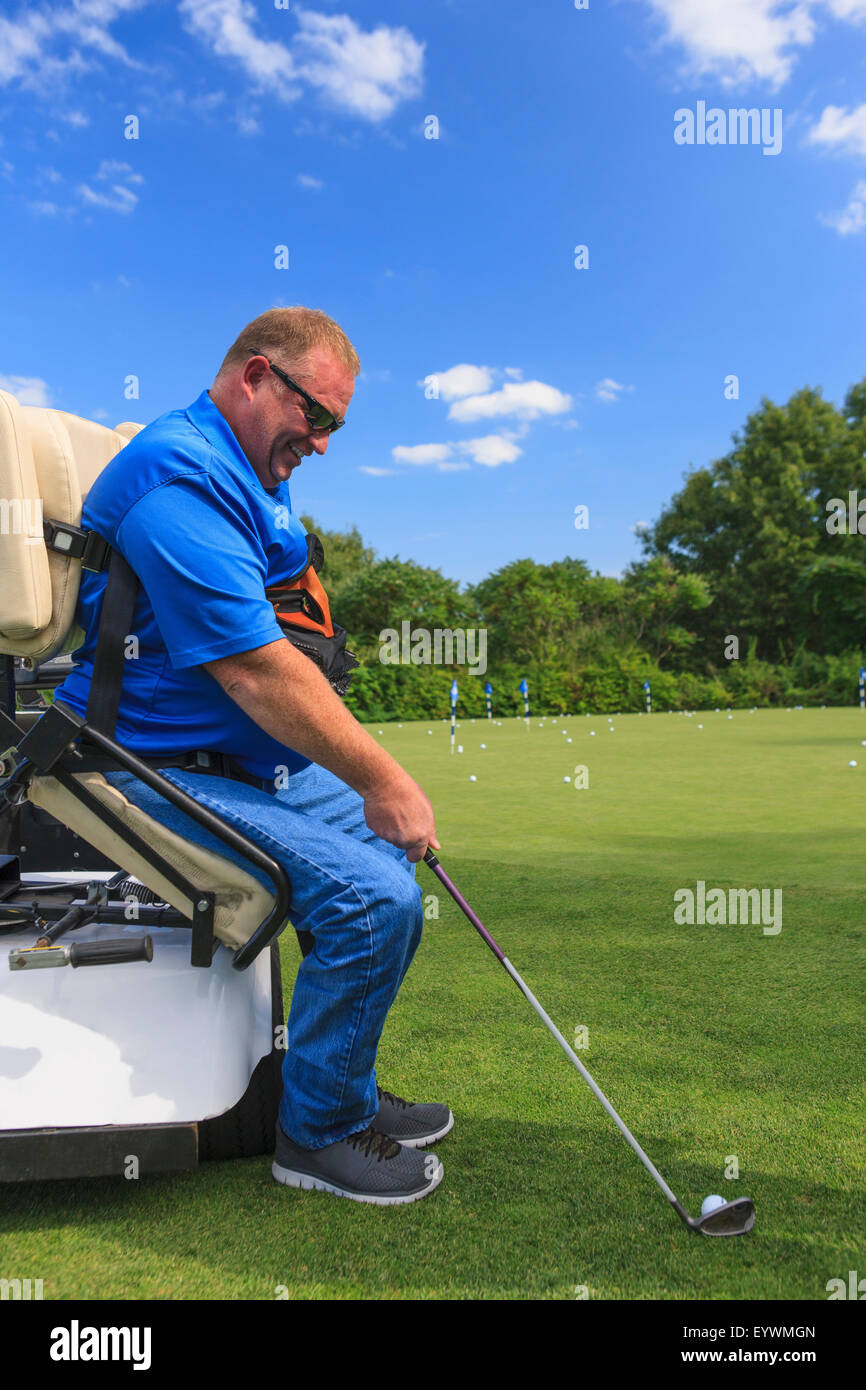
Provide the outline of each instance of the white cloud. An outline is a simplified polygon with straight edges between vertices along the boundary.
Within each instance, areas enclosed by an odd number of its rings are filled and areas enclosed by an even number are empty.
[[[262,128],[260,123],[255,116],[246,113],[242,113],[237,116],[236,121],[237,128],[240,134],[245,135],[254,135],[260,133]]]
[[[15,396],[20,404],[43,407],[48,407],[50,403],[49,388],[45,381],[39,378],[32,378],[14,375],[0,375],[0,389],[10,393]]]
[[[840,235],[844,236],[858,233],[866,228],[866,180],[861,180],[856,185],[846,207],[837,213],[819,215],[822,222],[837,231]]]
[[[798,49],[812,43],[816,28],[811,11],[815,0],[710,0],[648,0],[651,10],[665,24],[665,40],[679,44],[686,49],[688,75],[718,78],[725,87],[756,80],[767,82],[772,89],[780,87],[790,76]],[[846,2],[852,18],[863,9],[857,0],[835,0],[836,12],[843,18]]]
[[[318,89],[338,108],[374,122],[388,117],[399,102],[420,92],[424,49],[405,28],[393,28],[383,25],[366,32],[346,15],[326,16],[302,8],[295,11],[299,25],[291,48],[279,40],[263,39],[255,32],[257,10],[248,0],[181,0],[180,10],[188,30],[217,56],[237,62],[258,88],[287,103],[298,99],[305,83]]]
[[[562,414],[570,410],[572,403],[570,396],[540,381],[534,380],[527,382],[508,382],[498,391],[487,394],[476,395],[454,402],[449,411],[449,418],[464,422],[503,416],[513,416],[528,420],[535,419],[542,415]]]
[[[440,444],[426,444],[411,446],[395,446],[392,450],[392,455],[396,461],[414,465],[422,465],[439,464],[451,457],[453,450],[452,445],[445,443]]]
[[[832,105],[825,107],[816,126],[811,129],[808,136],[809,143],[823,145],[827,147],[861,155],[866,153],[866,103],[850,110]]]
[[[612,402],[618,400],[623,391],[629,392],[634,390],[634,386],[626,386],[610,378],[606,378],[598,382],[595,388],[595,393],[598,399],[607,402]]]
[[[77,192],[84,203],[124,214],[130,214],[137,205],[138,197],[131,189],[119,184],[114,186],[107,192],[94,191],[87,183],[78,186]]]
[[[637,535],[643,534],[651,529],[650,523],[641,520],[634,523],[630,529]]]
[[[95,190],[88,184],[80,184],[76,191],[83,203],[123,214],[130,214],[138,204],[138,196],[129,185],[139,185],[144,182],[143,177],[135,172],[129,163],[113,160],[102,160],[93,177],[94,181],[109,183],[110,187],[105,190]]]
[[[292,56],[284,44],[275,40],[262,40],[253,30],[256,14],[255,6],[245,0],[182,0],[179,10],[185,21],[186,28],[217,56],[235,60],[259,87],[269,90],[282,101],[289,102],[301,96]]]
[[[523,452],[508,435],[489,435],[461,442],[459,447],[462,452],[468,453],[477,464],[489,467],[497,467],[502,464],[515,461]]]
[[[392,449],[392,454],[396,462],[417,466],[433,466],[440,472],[463,471],[470,467],[469,463],[454,456],[463,454],[477,464],[493,468],[507,462],[514,462],[523,452],[514,442],[515,436],[508,434],[491,434],[454,443],[437,443],[409,446],[397,446]]]
[[[471,395],[489,391],[494,381],[494,372],[490,367],[461,363],[443,372],[435,372],[417,384],[422,387],[428,385],[431,376],[437,385],[439,398],[449,401]]]
[[[521,368],[513,367],[504,367],[504,374],[508,377],[514,380],[522,380],[523,376],[523,371]]]
[[[395,470],[370,466],[360,466],[358,470],[365,474],[376,477],[395,476]]]
[[[59,211],[59,206],[51,201],[45,200],[38,200],[27,203],[28,208],[37,215],[46,216],[55,216]]]
[[[40,10],[23,7],[15,19],[0,18],[0,85],[16,80],[26,86],[52,90],[68,76],[85,72],[96,66],[87,51],[129,66],[138,66],[109,32],[109,26],[118,16],[143,7],[150,0],[77,0],[73,5],[57,5]],[[59,116],[72,125],[86,125],[90,121],[83,113],[74,111]]]
[[[381,25],[366,33],[347,15],[326,16],[301,8],[298,12],[300,27],[297,43],[300,51],[304,78],[322,90],[336,106],[372,121],[382,120],[390,115],[399,102],[418,95],[422,85],[424,44],[417,42],[407,29]]]
[[[299,174],[297,177],[297,182],[301,187],[315,191],[321,190],[324,186],[324,182],[314,176],[306,174]]]
[[[830,10],[836,17],[844,19],[857,19],[866,18],[866,0],[828,0]]]

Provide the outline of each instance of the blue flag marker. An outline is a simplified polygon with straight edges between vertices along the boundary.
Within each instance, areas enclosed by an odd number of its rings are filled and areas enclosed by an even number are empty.
[[[524,699],[525,719],[526,719],[527,727],[529,726],[529,703],[528,696],[529,690],[528,683],[524,677],[520,684],[519,689],[523,695]]]
[[[456,711],[458,695],[458,685],[455,678],[452,683],[450,694],[451,704],[451,720],[450,743],[450,750],[452,754],[454,753],[455,741],[455,729]]]
[[[488,681],[485,685],[485,692],[487,708],[487,714],[488,720],[492,720],[492,686]]]
[[[650,682],[647,678],[643,683],[643,687],[646,693],[646,704],[647,714],[651,714],[651,689]]]

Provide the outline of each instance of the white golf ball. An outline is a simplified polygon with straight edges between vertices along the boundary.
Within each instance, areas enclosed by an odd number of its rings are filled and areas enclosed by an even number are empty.
[[[703,729],[703,725],[701,724],[700,723],[697,727],[702,730]]]
[[[457,750],[458,753],[462,754],[463,752],[463,747],[462,745],[458,745]]]
[[[472,782],[476,782],[477,780],[476,776],[474,775],[470,775],[469,777],[469,781]]]
[[[377,731],[379,735],[381,735],[383,734],[383,730],[381,729],[380,729]]]
[[[850,760],[848,765],[853,768],[857,766],[857,764],[855,760]]]
[[[590,731],[590,736],[593,737],[595,736],[595,731]]]
[[[486,749],[486,744],[483,743],[479,745],[481,749]]]
[[[432,733],[433,731],[428,729],[428,732],[427,730],[428,735],[432,735]]]
[[[567,738],[567,743],[572,743],[573,739],[570,737]]]
[[[861,746],[866,746],[866,740],[862,740],[861,742]]]
[[[725,1200],[720,1195],[714,1194],[706,1197],[702,1203],[701,1210],[701,1214],[705,1215],[725,1205]]]
[[[570,783],[571,781],[571,777],[569,776],[564,776],[563,778],[563,782],[566,783]]]

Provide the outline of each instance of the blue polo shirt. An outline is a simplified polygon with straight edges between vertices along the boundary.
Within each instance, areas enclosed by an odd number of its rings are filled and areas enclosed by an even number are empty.
[[[205,390],[189,408],[165,413],[134,437],[97,477],[83,506],[82,527],[96,529],[128,562],[141,582],[130,630],[138,639],[138,652],[124,659],[124,677],[115,738],[131,751],[143,755],[204,750],[228,752],[251,774],[271,779],[282,765],[293,773],[310,762],[273,739],[246,715],[203,668],[203,663],[263,646],[284,637],[264,589],[297,573],[306,558],[305,530],[291,509],[288,482],[265,489],[221,412]],[[87,639],[72,655],[78,665],[55,694],[80,714],[85,714],[107,574],[83,571],[76,617]]]

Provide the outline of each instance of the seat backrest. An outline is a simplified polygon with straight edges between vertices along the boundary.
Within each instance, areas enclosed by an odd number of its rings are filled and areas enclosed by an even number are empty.
[[[125,423],[113,429],[59,410],[21,405],[11,393],[0,390],[0,654],[26,657],[37,663],[80,645],[84,635],[74,622],[81,572],[81,561],[47,547],[43,535],[43,518],[80,527],[83,501],[97,476],[142,426]]]

